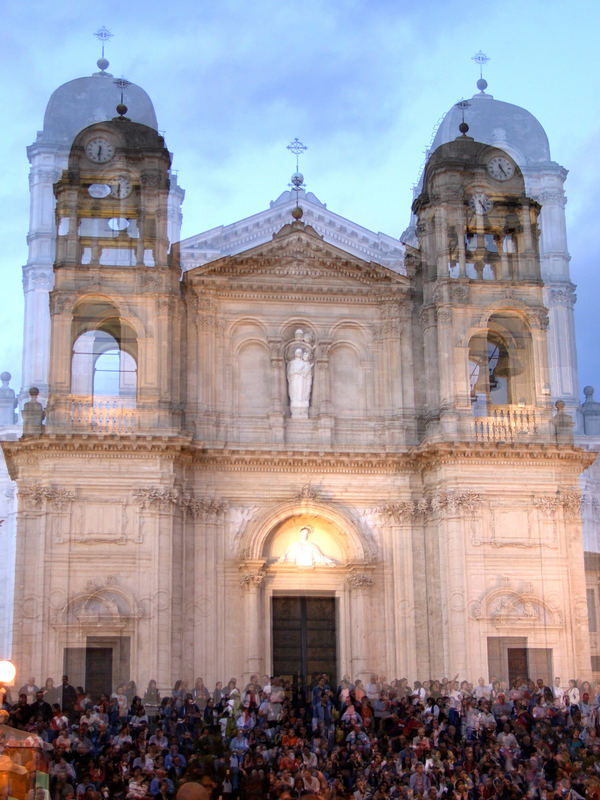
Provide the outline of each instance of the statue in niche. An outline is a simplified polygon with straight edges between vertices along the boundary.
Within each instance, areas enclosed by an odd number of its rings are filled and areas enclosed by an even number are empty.
[[[310,334],[306,333],[301,329],[297,329],[293,341],[288,345],[287,372],[288,391],[290,402],[290,409],[292,418],[308,418],[313,375],[313,347]]]
[[[313,567],[319,565],[331,567],[336,565],[336,561],[328,557],[322,552],[318,545],[308,541],[308,538],[312,531],[309,526],[303,526],[299,532],[299,540],[292,543],[278,560],[279,563],[293,563],[298,567]]]

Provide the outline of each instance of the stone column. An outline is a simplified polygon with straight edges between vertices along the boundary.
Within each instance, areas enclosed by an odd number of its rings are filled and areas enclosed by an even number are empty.
[[[265,576],[264,572],[265,560],[247,560],[240,565],[240,583],[244,591],[245,641],[245,662],[247,666],[248,675],[255,674],[264,674],[265,670],[264,655],[265,646],[264,635],[264,628],[266,616],[263,606],[263,599],[262,584]]]
[[[368,569],[361,567],[352,569],[347,579],[347,585],[350,597],[351,639],[351,674],[354,679],[366,675],[372,665],[370,664],[369,629],[369,606],[371,588],[374,583],[373,578]]]
[[[443,626],[445,633],[443,645],[444,651],[444,663],[449,675],[458,673],[461,678],[466,678],[470,674],[467,629],[465,554],[465,532],[468,516],[474,513],[481,499],[479,495],[471,491],[462,492],[441,492],[432,501],[432,511],[437,518],[440,529],[440,559],[441,599],[442,611],[447,617]]]
[[[387,504],[383,510],[387,517],[387,522],[389,526],[392,549],[392,573],[395,577],[394,585],[395,627],[394,637],[397,644],[394,669],[395,675],[417,677],[417,664],[416,653],[417,647],[415,625],[415,610],[413,558],[413,526],[417,512],[415,503],[411,500]]]

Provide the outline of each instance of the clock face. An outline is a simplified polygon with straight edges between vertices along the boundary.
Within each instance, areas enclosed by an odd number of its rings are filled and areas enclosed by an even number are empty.
[[[115,197],[120,199],[125,198],[131,193],[131,182],[128,177],[124,176],[119,176],[113,181],[112,186],[112,195]]]
[[[127,229],[129,225],[129,220],[125,218],[120,217],[116,217],[108,220],[108,225],[111,230],[119,232]]]
[[[492,207],[492,202],[484,192],[476,192],[471,197],[468,203],[475,214],[481,215],[489,213]]]
[[[104,163],[110,160],[114,154],[114,147],[108,140],[103,137],[95,137],[86,144],[85,150],[86,154],[91,161],[98,163]]]
[[[107,184],[95,183],[88,186],[88,192],[90,196],[94,198],[99,199],[103,198],[109,195],[111,191],[111,187]]]
[[[488,173],[497,180],[502,181],[510,180],[514,172],[514,166],[507,158],[500,156],[496,156],[489,161],[487,167]]]

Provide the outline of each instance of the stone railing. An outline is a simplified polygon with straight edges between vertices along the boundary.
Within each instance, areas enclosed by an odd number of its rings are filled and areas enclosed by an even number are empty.
[[[137,427],[137,413],[135,407],[135,400],[128,398],[73,395],[69,397],[71,421],[75,427],[85,427],[92,431],[100,433],[131,434],[135,432]]]
[[[477,416],[473,418],[474,433],[477,441],[488,442],[506,441],[511,442],[517,439],[522,439],[537,434],[539,425],[536,409],[532,406],[516,405],[499,405],[490,407],[486,416]]]

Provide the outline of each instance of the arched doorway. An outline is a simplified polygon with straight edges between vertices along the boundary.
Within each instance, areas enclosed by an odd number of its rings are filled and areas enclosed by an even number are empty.
[[[262,628],[249,625],[246,636],[247,660],[259,670],[262,664],[270,673],[309,678],[315,673],[327,673],[332,681],[345,672],[361,675],[372,658],[367,621],[370,617],[377,558],[374,545],[357,522],[338,509],[311,499],[284,506],[249,525],[239,545],[244,556],[239,563],[247,593],[247,619],[266,619],[271,623]]]

